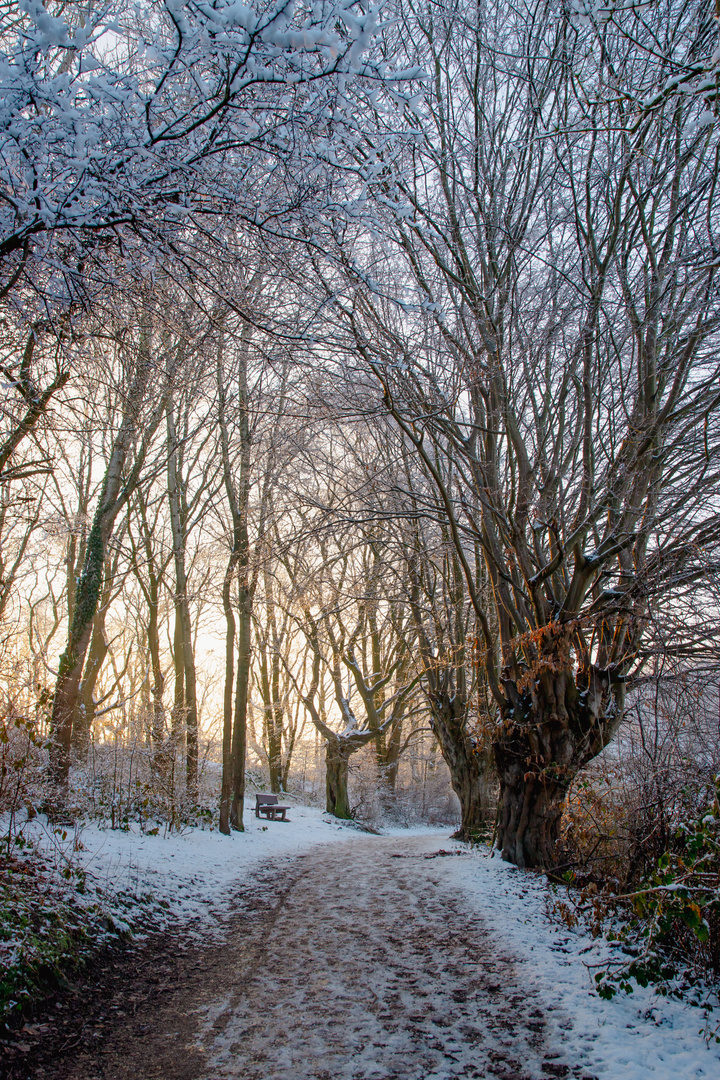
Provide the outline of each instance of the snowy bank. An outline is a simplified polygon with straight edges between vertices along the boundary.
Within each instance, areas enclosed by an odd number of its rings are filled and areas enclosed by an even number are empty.
[[[153,910],[153,930],[184,921],[207,941],[219,918],[232,912],[232,887],[255,869],[270,860],[281,865],[283,858],[289,859],[315,845],[364,834],[331,819],[317,808],[293,805],[288,823],[276,822],[254,817],[254,799],[247,799],[244,821],[245,831],[225,836],[214,830],[189,827],[182,832],[151,835],[135,825],[124,831],[92,823],[73,829],[49,827],[42,816],[26,825],[22,831],[47,861],[53,860],[57,873],[70,863],[84,874],[88,896],[101,896],[112,908],[120,897],[126,917],[135,899],[139,912]]]
[[[233,888],[269,861],[281,874],[283,860],[340,837],[351,838],[361,833],[333,821],[317,809],[293,806],[289,823],[256,819],[249,799],[245,817],[246,832],[224,836],[215,831],[189,827],[180,834],[143,833],[137,825],[118,831],[101,825],[51,826],[43,815],[14,825],[19,830],[0,864],[0,1024],[14,1026],[37,1003],[76,976],[98,952],[131,936],[138,939],[157,931],[180,930],[184,936],[206,944],[222,939],[228,918],[234,913]],[[4,832],[7,837],[11,823],[3,821]]]
[[[715,1080],[720,1074],[720,1048],[714,1042],[707,1046],[701,1032],[704,1027],[702,1012],[679,1001],[654,994],[652,987],[635,989],[631,995],[619,994],[609,1002],[601,999],[594,990],[593,971],[612,957],[612,946],[602,938],[594,940],[581,925],[571,930],[546,915],[548,885],[542,875],[520,870],[477,849],[464,858],[444,859],[446,872],[465,893],[502,948],[512,953],[520,966],[526,988],[541,1000],[548,1019],[548,1041],[563,1049],[564,1061],[604,1080]]]

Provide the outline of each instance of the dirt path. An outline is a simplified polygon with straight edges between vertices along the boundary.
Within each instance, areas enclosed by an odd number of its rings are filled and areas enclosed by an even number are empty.
[[[125,1010],[115,1003],[107,1010],[126,1011],[92,1047],[68,1048],[64,1061],[55,1061],[40,1074],[56,1080],[370,1080],[450,1080],[457,1077],[535,1080],[555,1076],[583,1076],[564,1065],[559,1047],[547,1045],[541,1003],[525,996],[521,974],[444,880],[443,864],[437,837],[411,838],[363,838],[316,850],[283,865],[281,875],[270,866],[239,892],[239,915],[232,920],[229,939],[222,949],[189,950],[182,959],[166,957],[161,982],[149,999],[138,985],[134,1003],[126,987]]]

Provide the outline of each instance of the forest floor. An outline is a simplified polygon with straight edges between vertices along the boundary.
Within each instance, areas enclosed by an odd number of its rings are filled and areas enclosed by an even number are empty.
[[[544,881],[459,846],[438,831],[374,837],[333,828],[331,840],[282,853],[284,844],[294,845],[290,824],[259,833],[276,855],[253,863],[213,908],[212,932],[205,936],[203,915],[149,935],[124,955],[109,955],[57,1001],[54,1013],[26,1026],[26,1053],[9,1067],[12,1080],[370,1080],[452,1080],[457,1077],[508,1080],[541,1080],[560,1075],[585,1080],[672,1080],[718,1076],[719,1053],[699,1036],[697,1012],[643,993],[605,1003],[594,994],[588,966],[595,959],[596,945],[580,931],[567,931],[543,915]]]

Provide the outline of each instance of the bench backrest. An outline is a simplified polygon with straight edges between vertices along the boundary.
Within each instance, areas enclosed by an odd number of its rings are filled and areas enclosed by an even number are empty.
[[[275,794],[264,794],[256,793],[256,806],[265,805],[273,805],[278,804],[278,796]]]

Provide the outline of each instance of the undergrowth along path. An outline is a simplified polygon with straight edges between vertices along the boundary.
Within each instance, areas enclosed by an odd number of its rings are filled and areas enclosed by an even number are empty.
[[[223,946],[187,951],[133,1016],[127,1011],[93,1045],[73,1046],[66,1058],[49,1063],[37,1074],[62,1080],[271,1080],[445,1080],[497,1077],[501,1080],[540,1080],[551,1076],[588,1077],[564,1062],[559,1047],[548,1044],[543,1004],[527,994],[513,958],[495,941],[442,871],[445,860],[436,835],[402,838],[362,838],[318,849],[258,872],[242,885]]]

